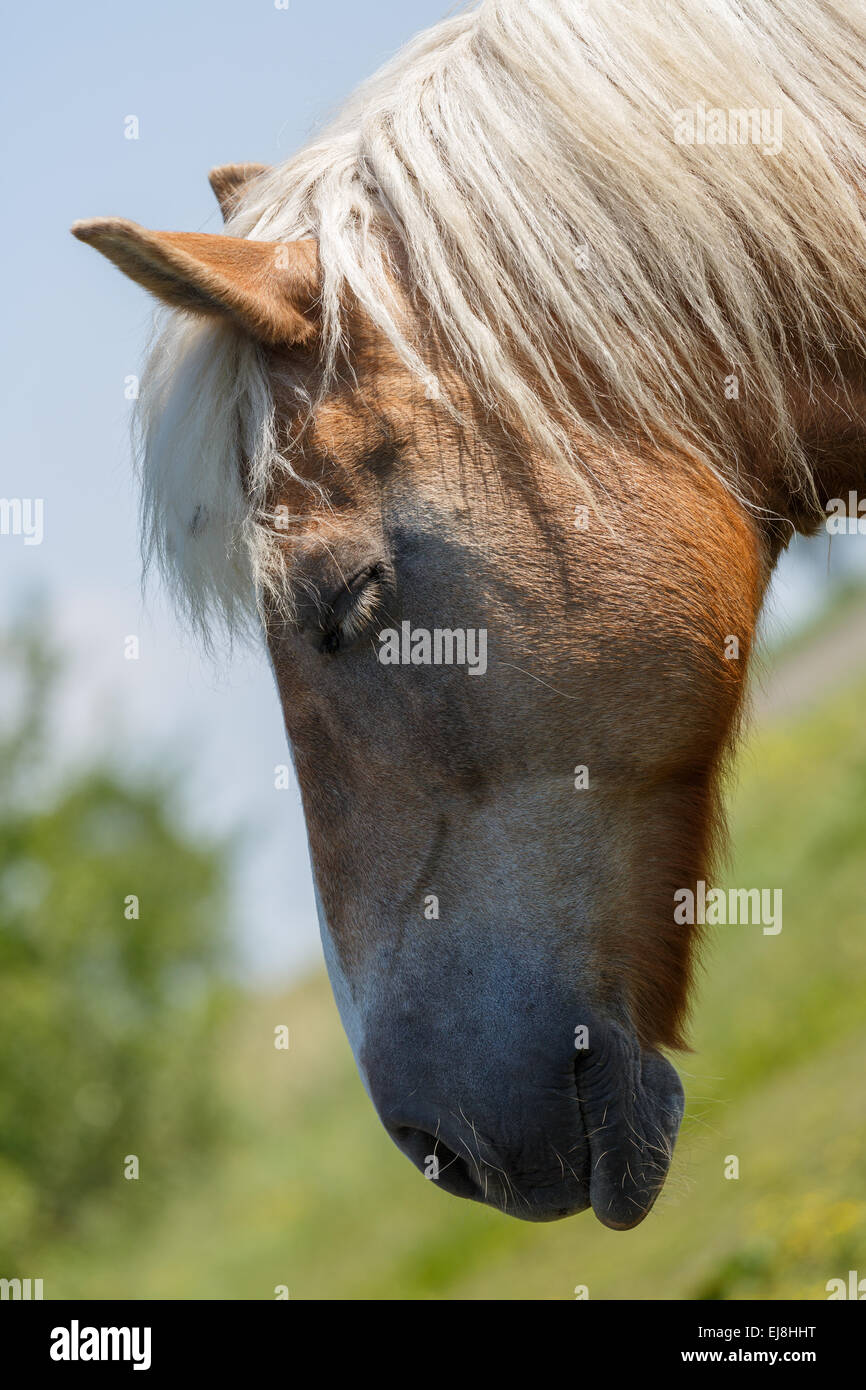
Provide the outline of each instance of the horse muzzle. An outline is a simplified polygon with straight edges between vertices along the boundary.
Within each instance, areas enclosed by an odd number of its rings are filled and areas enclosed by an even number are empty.
[[[366,1049],[366,1067],[374,1101],[390,1137],[425,1176],[450,1194],[482,1202],[514,1217],[537,1222],[561,1219],[592,1207],[599,1221],[613,1229],[632,1229],[649,1213],[665,1181],[684,1108],[683,1088],[673,1066],[655,1050],[642,1048],[630,1030],[616,1022],[595,1020],[587,1027],[588,1046],[575,1051],[570,1027],[571,1052],[552,1066],[549,1048],[526,1045],[517,1067],[467,1065],[467,1050],[437,1061],[429,1049],[423,1056],[419,1074],[395,1093],[393,1073],[384,1083],[374,1049]],[[402,1049],[403,1066],[412,1049]]]

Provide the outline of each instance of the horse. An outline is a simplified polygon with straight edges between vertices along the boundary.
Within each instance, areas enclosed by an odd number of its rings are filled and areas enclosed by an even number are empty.
[[[283,165],[224,165],[210,175],[225,220],[221,234],[152,231],[117,217],[85,220],[71,229],[168,308],[142,382],[136,430],[145,565],[160,568],[191,625],[204,639],[253,630],[266,642],[304,805],[325,957],[339,1011],[367,1091],[389,1136],[437,1187],[529,1221],[555,1220],[590,1208],[607,1228],[632,1229],[648,1214],[664,1184],[684,1110],[683,1088],[670,1056],[685,1048],[701,924],[683,921],[674,904],[707,880],[725,847],[723,777],[742,724],[756,624],[773,567],[793,533],[819,529],[827,502],[866,486],[864,383],[866,356],[866,13],[846,0],[487,0],[418,36],[354,95],[333,122]]]

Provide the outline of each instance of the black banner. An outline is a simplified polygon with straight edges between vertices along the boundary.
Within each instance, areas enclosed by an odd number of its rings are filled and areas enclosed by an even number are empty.
[[[332,1374],[342,1352],[355,1368],[373,1354],[368,1330],[360,1339],[328,1341],[323,1347],[306,1311],[290,1301],[269,1303],[159,1302],[44,1302],[7,1301],[0,1305],[0,1332],[7,1364],[11,1357],[22,1376],[36,1371],[60,1382],[71,1377],[98,1377],[105,1372],[161,1378],[168,1371],[226,1375],[269,1364],[290,1374],[298,1355],[326,1355],[321,1368]],[[863,1319],[858,1310],[835,1302],[738,1303],[600,1302],[580,1301],[547,1326],[551,1334],[569,1336],[573,1355],[601,1356],[612,1371],[665,1372],[674,1367],[801,1366],[819,1370],[823,1375],[854,1363],[862,1340]],[[430,1320],[437,1362],[451,1325],[460,1337],[462,1374],[475,1339],[485,1365],[495,1362],[497,1345],[483,1334],[498,1331],[497,1306],[472,1304],[470,1312],[443,1315],[441,1308]],[[415,1316],[427,1321],[422,1311],[403,1307],[399,1316],[399,1341],[411,1353]],[[519,1335],[522,1354],[533,1358],[532,1315],[522,1314]],[[549,1361],[549,1343],[535,1344],[540,1363]],[[510,1346],[516,1330],[510,1319],[501,1346]],[[388,1375],[394,1372],[393,1352],[387,1353]],[[329,1315],[342,1328],[344,1311]],[[363,1316],[376,1318],[371,1308]]]

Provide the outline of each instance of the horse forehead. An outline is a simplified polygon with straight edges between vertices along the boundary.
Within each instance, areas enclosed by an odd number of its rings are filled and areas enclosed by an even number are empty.
[[[388,434],[388,417],[384,414],[382,403],[356,391],[347,390],[333,394],[319,404],[304,442],[304,448],[313,459],[317,458],[348,475],[359,473],[364,459],[386,439]]]
[[[294,515],[307,517],[314,529],[339,527],[357,512],[375,516],[378,525],[386,518],[389,481],[398,476],[403,496],[415,491],[432,503],[453,511],[456,491],[466,506],[475,489],[471,471],[460,465],[461,447],[454,428],[442,411],[424,397],[424,390],[407,371],[389,370],[381,379],[363,380],[328,395],[317,404],[312,416],[290,415],[276,393],[277,412],[283,414],[293,441],[290,453],[293,474],[282,471],[273,480],[275,502],[288,502]],[[320,492],[306,485],[312,482],[321,486],[328,501],[324,507]]]
[[[290,442],[290,451],[298,472],[315,474],[315,470],[329,464],[349,471],[389,436],[405,436],[409,426],[413,388],[411,375],[406,370],[384,369],[379,373],[369,364],[323,390],[319,369],[298,374],[294,360],[272,362],[269,373],[271,393],[280,431]]]

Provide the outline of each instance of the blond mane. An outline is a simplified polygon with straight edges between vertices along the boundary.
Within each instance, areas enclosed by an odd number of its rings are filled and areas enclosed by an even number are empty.
[[[322,395],[331,388],[345,330],[340,311],[350,291],[431,395],[440,386],[393,289],[393,251],[398,246],[403,288],[424,303],[450,360],[483,404],[524,431],[535,449],[581,472],[577,438],[609,452],[642,438],[697,453],[729,486],[740,492],[744,439],[760,439],[785,464],[792,487],[808,497],[812,482],[789,400],[793,382],[808,388],[812,369],[836,376],[841,354],[863,351],[866,320],[866,233],[862,216],[866,171],[866,8],[844,0],[488,0],[419,36],[355,95],[337,121],[308,147],[252,184],[228,224],[229,234],[273,241],[317,237],[323,274]],[[276,449],[272,403],[260,351],[232,329],[173,314],[151,357],[140,402],[145,547],[160,561],[193,617],[204,622],[214,608],[234,623],[268,583],[269,549],[261,508],[274,469],[292,466]],[[246,495],[240,490],[239,453],[250,464]]]

